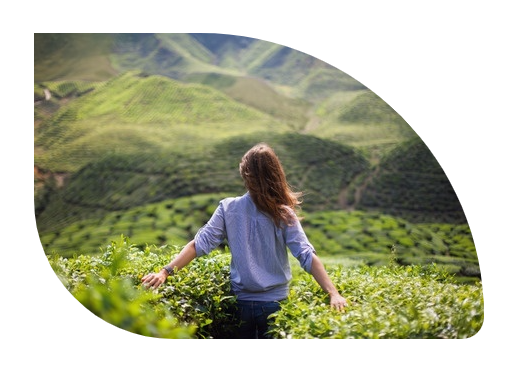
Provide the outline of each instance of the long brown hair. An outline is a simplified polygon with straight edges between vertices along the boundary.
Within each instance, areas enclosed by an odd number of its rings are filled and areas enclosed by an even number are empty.
[[[256,145],[244,154],[239,167],[245,186],[259,210],[269,215],[278,227],[282,222],[290,226],[295,221],[296,209],[301,202],[300,198],[302,193],[293,191],[287,181],[283,167],[279,159],[272,148],[264,142]]]

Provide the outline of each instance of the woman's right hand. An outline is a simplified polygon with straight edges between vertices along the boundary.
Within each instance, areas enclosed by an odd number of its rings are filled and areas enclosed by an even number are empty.
[[[147,288],[151,288],[155,289],[159,287],[160,285],[166,281],[167,275],[168,277],[167,272],[163,269],[161,272],[157,273],[151,273],[144,276],[141,281],[142,281],[142,285],[143,285]]]

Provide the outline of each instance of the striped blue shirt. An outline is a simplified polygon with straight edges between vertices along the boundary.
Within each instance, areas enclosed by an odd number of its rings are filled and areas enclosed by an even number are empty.
[[[272,301],[284,299],[288,294],[291,273],[287,248],[299,262],[301,266],[306,272],[310,273],[314,248],[309,241],[300,223],[297,219],[291,226],[277,227],[271,218],[259,211],[248,193],[243,196],[223,199],[208,222],[196,233],[195,242],[197,257],[208,254],[226,239],[231,250],[231,284],[232,290],[239,300],[264,301]]]

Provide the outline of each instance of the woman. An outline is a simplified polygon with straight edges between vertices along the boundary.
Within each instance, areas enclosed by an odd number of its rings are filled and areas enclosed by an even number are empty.
[[[292,192],[288,184],[280,161],[271,147],[262,143],[251,148],[243,157],[240,164],[240,170],[247,192],[243,196],[223,199],[208,222],[171,262],[158,273],[152,273],[142,277],[144,286],[158,288],[176,268],[183,268],[195,258],[209,253],[226,239],[231,250],[231,288],[237,299],[237,315],[241,322],[238,333],[238,338],[269,338],[267,317],[281,308],[279,302],[288,297],[291,272],[288,258],[287,247],[303,269],[311,274],[324,291],[329,294],[331,307],[339,311],[346,305],[346,301],[339,293],[327,274],[322,263],[316,254],[304,231],[296,214],[296,207],[300,204],[299,193]]]

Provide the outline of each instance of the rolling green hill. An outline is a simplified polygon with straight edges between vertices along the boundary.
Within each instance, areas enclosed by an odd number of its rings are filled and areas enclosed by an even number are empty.
[[[237,102],[208,86],[180,83],[165,77],[155,76],[146,76],[138,72],[128,72],[96,86],[93,90],[82,95],[63,105],[49,118],[41,122],[36,132],[35,144],[41,153],[36,156],[36,165],[52,171],[74,172],[89,162],[100,159],[102,155],[114,152],[134,154],[166,148],[173,150],[198,149],[215,141],[234,135],[249,132],[278,130],[282,131],[289,130],[285,125],[253,108]],[[49,83],[49,88],[56,85]]]
[[[242,77],[213,73],[205,73],[201,74],[192,74],[184,79],[189,82],[201,83],[215,88],[223,92],[233,99],[263,112],[287,124],[296,131],[303,130],[308,122],[309,114],[311,110],[312,104],[302,99],[294,99],[286,96],[278,92],[266,82],[254,77]]]
[[[358,207],[370,209],[383,209],[390,214],[403,216],[408,219],[416,221],[436,221],[452,223],[466,223],[466,219],[459,201],[446,175],[437,161],[426,145],[418,137],[408,142],[401,144],[383,159],[379,166],[373,172],[367,182]]]
[[[37,221],[40,232],[62,227],[79,219],[113,210],[127,210],[136,206],[191,195],[224,192],[240,194],[244,191],[238,168],[241,157],[247,150],[260,141],[264,141],[272,145],[284,163],[289,182],[298,189],[306,190],[308,207],[313,210],[328,208],[337,208],[339,193],[358,175],[366,171],[369,166],[364,157],[351,148],[329,141],[293,133],[257,133],[225,139],[200,151],[195,150],[185,151],[163,149],[134,153],[127,152],[111,153],[84,166],[68,179],[68,183],[64,188],[56,191],[38,216]]]
[[[314,135],[354,146],[362,150],[372,162],[377,163],[382,156],[401,143],[417,136],[408,123],[377,95],[367,89],[358,91],[338,92],[319,104],[316,109],[316,113],[321,122],[307,132]]]

